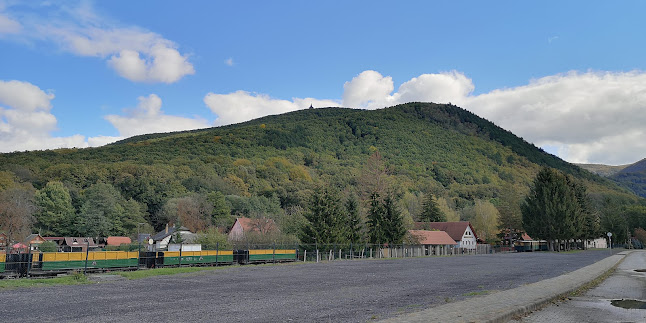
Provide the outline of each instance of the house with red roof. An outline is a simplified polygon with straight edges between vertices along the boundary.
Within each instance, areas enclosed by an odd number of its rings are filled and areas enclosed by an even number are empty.
[[[254,219],[243,217],[238,217],[234,223],[234,224],[229,232],[228,239],[232,241],[239,241],[243,239],[245,234],[250,233],[266,234],[280,231],[273,219],[266,218],[262,218]]]
[[[449,247],[455,247],[457,244],[446,232],[442,231],[416,230],[408,230],[409,234],[416,239],[418,243],[424,247],[424,255],[430,256],[431,255],[445,255],[449,253]]]
[[[447,233],[450,237],[456,243],[458,248],[472,249],[476,249],[477,241],[478,238],[472,226],[469,221],[461,221],[457,222],[416,222],[413,228],[420,230],[426,230],[443,231]]]

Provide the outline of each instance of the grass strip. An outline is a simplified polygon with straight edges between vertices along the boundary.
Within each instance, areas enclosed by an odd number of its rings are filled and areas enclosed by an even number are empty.
[[[145,269],[135,271],[119,272],[113,273],[131,280],[137,279],[141,279],[155,276],[170,275],[199,272],[206,271],[214,270],[226,268],[230,268],[232,266],[224,266],[212,267],[177,267],[167,268]]]
[[[81,272],[80,274],[73,274],[68,276],[49,278],[29,278],[7,279],[0,280],[0,290],[7,290],[19,288],[42,287],[46,286],[63,285],[71,285],[92,284]]]

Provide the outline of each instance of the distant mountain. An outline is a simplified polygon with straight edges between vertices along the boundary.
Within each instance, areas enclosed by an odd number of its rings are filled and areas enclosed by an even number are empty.
[[[598,164],[574,164],[591,172],[599,175],[605,177],[609,177],[620,172],[622,170],[631,165],[621,165],[617,166]]]
[[[640,161],[626,167],[610,177],[612,179],[631,190],[636,194],[642,197],[646,197],[646,158]]]

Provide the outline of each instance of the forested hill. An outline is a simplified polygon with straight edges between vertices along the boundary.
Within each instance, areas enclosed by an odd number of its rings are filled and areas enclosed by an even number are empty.
[[[423,193],[431,193],[447,201],[445,209],[461,214],[478,200],[495,202],[501,199],[505,190],[523,194],[542,165],[553,167],[584,181],[589,191],[599,197],[612,196],[622,201],[636,201],[636,197],[607,180],[551,155],[496,125],[456,106],[427,103],[409,103],[379,110],[361,110],[338,108],[307,109],[228,126],[182,132],[136,136],[104,147],[83,149],[70,149],[0,154],[0,191],[10,186],[31,184],[36,189],[42,189],[48,182],[61,181],[69,191],[77,213],[82,213],[87,191],[97,183],[103,183],[114,188],[123,199],[140,203],[145,221],[158,228],[173,220],[173,212],[168,212],[168,203],[184,197],[199,194],[224,196],[230,216],[264,214],[306,206],[313,187],[324,185],[361,197],[361,189],[370,181],[369,159],[380,157],[387,169],[389,186],[403,194],[402,208],[414,219],[419,211],[419,202]]]
[[[610,178],[618,182],[631,190],[636,194],[642,197],[646,198],[646,158],[640,161],[630,165],[617,173],[611,176]]]

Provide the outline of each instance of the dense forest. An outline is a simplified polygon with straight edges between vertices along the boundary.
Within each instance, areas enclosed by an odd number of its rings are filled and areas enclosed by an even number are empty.
[[[143,135],[98,148],[19,152],[0,155],[0,228],[16,240],[30,232],[39,232],[43,235],[67,235],[90,236],[129,235],[160,230],[168,224],[181,224],[197,232],[225,233],[237,216],[274,219],[280,228],[280,234],[271,237],[272,241],[295,242],[306,239],[314,221],[316,197],[331,196],[342,214],[356,212],[346,217],[364,234],[347,239],[370,239],[368,232],[377,192],[384,209],[391,208],[406,228],[423,218],[424,209],[433,203],[447,220],[470,220],[481,238],[493,243],[499,239],[501,228],[522,232],[520,206],[538,172],[544,167],[553,168],[570,176],[587,188],[587,196],[601,226],[599,230],[618,230],[619,239],[628,237],[636,227],[646,227],[645,200],[613,182],[561,160],[492,123],[456,106],[427,103],[409,103],[379,110],[359,110],[339,108],[308,109],[227,126],[183,132]],[[346,207],[354,203],[356,210]]]

